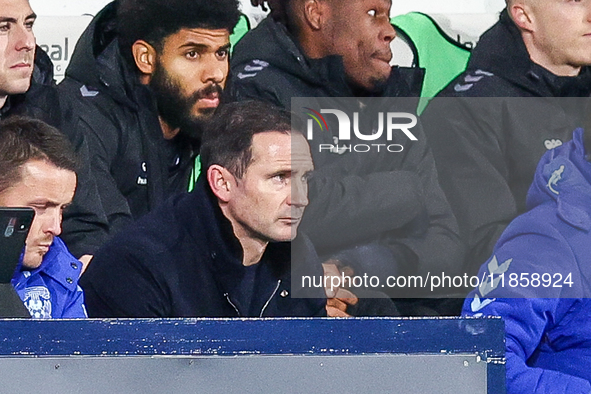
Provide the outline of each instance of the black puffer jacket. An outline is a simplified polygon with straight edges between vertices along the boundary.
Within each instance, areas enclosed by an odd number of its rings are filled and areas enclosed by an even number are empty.
[[[30,88],[26,93],[9,96],[5,104],[0,110],[0,120],[13,115],[27,116],[44,121],[49,124],[55,127],[60,128],[61,117],[58,96],[55,82],[53,78],[53,65],[49,57],[41,48],[37,46],[35,54],[34,67]]]
[[[322,256],[330,256],[357,245],[377,243],[388,246],[397,262],[390,269],[378,270],[380,274],[392,274],[398,272],[454,271],[462,257],[455,219],[438,184],[434,162],[420,127],[415,127],[419,139],[410,143],[403,135],[404,153],[336,154],[318,151],[320,144],[333,144],[337,134],[324,133],[310,141],[316,169],[310,183],[310,201],[301,228],[309,236]],[[229,92],[234,100],[255,99],[271,102],[299,113],[301,108],[292,108],[291,97],[356,97],[346,80],[341,56],[332,56],[315,60],[306,58],[282,24],[268,18],[244,36],[235,48],[231,62],[232,76]],[[422,70],[394,68],[384,89],[369,96],[380,97],[401,97],[416,96],[422,82]],[[383,111],[415,112],[416,100],[399,99],[392,108],[390,100]],[[358,97],[355,111],[362,111],[364,98]],[[372,267],[362,266],[359,273],[371,272]],[[330,130],[337,131],[338,127],[330,126]],[[309,106],[315,106],[312,99]]]
[[[503,11],[497,24],[483,34],[471,57],[467,70],[448,85],[428,106],[422,115],[422,121],[436,161],[440,183],[455,213],[463,241],[468,245],[467,267],[473,273],[488,258],[496,241],[508,223],[525,209],[526,195],[538,162],[544,152],[570,139],[574,128],[580,125],[586,101],[591,92],[591,71],[584,67],[578,77],[559,77],[531,61],[519,30],[508,16],[507,11]]]
[[[133,220],[152,210],[170,195],[186,190],[195,152],[196,145],[179,137],[169,140],[164,139],[152,93],[147,86],[140,84],[135,71],[122,59],[114,30],[115,20],[115,3],[109,3],[93,20],[78,41],[64,80],[58,87],[63,108],[64,130],[75,143],[81,155],[90,166],[89,176],[83,173],[79,178],[79,184],[73,207],[66,216],[64,222],[64,239],[75,255],[91,254],[111,235]]]

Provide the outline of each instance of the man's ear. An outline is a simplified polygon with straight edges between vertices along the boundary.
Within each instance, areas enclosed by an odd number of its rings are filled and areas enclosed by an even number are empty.
[[[314,30],[318,30],[321,28],[324,21],[324,10],[322,6],[318,0],[304,0],[304,18],[306,23]]]
[[[235,183],[235,179],[233,175],[225,168],[219,165],[211,165],[207,171],[207,180],[211,189],[216,197],[222,202],[227,202],[230,200],[233,187]]]
[[[156,66],[157,53],[153,46],[146,42],[147,41],[139,40],[132,45],[132,52],[135,63],[138,68],[142,73],[150,76],[154,73]]]
[[[529,32],[533,31],[533,23],[532,16],[533,14],[531,8],[526,4],[520,2],[516,2],[515,4],[511,5],[508,11],[512,19],[517,26],[521,29]]]

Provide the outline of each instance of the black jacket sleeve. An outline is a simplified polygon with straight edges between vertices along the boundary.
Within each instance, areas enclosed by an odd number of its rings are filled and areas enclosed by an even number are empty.
[[[517,204],[509,184],[509,168],[505,158],[503,133],[499,126],[502,122],[502,114],[491,108],[482,108],[491,101],[483,101],[443,97],[432,100],[423,114],[422,121],[434,153],[441,185],[451,205],[459,224],[461,237],[468,247],[466,266],[469,272],[475,273],[479,267],[490,255],[497,240],[508,224],[517,214]]]
[[[64,211],[62,236],[72,254],[78,258],[88,254],[92,255],[108,238],[109,229],[108,222],[101,205],[100,198],[90,165],[90,154],[86,139],[82,131],[68,126],[64,129],[74,146],[78,156],[79,164],[77,175],[77,188],[72,204]]]
[[[411,267],[410,272],[415,272],[423,275],[427,273],[436,274],[444,272],[448,274],[462,274],[462,264],[464,257],[464,248],[460,240],[457,222],[445,195],[440,186],[434,159],[428,140],[420,124],[414,130],[418,139],[415,143],[410,146],[403,164],[405,170],[414,172],[418,176],[422,192],[423,209],[419,215],[414,218],[407,230],[407,236],[393,241],[402,243],[412,250],[418,257],[417,267]],[[424,227],[424,232],[419,230]],[[394,210],[393,215],[398,213]]]
[[[144,244],[131,241],[129,236],[110,240],[105,247],[101,248],[80,279],[80,284],[85,294],[85,302],[89,317],[119,318],[126,317],[142,317],[146,318],[155,317],[168,317],[170,312],[167,307],[167,299],[162,284],[157,281],[156,276],[147,266],[154,266],[154,251],[149,244]]]
[[[72,205],[64,217],[64,229],[65,241],[76,256],[93,253],[114,233],[132,221],[131,209],[112,175],[111,168],[117,165],[116,158],[120,151],[120,127],[110,112],[110,106],[89,99],[83,100],[79,96],[78,87],[74,84],[69,85],[65,80],[59,87],[63,118],[62,129],[74,144],[82,163],[78,178],[77,192]]]

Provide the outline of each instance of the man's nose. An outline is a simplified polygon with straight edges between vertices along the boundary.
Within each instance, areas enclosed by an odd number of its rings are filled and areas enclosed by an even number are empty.
[[[308,188],[306,183],[302,181],[293,182],[291,186],[291,192],[289,198],[289,204],[293,206],[299,207],[303,207],[307,206],[309,202],[308,195]]]
[[[228,60],[219,60],[213,55],[208,62],[204,66],[201,78],[203,83],[212,82],[220,84],[225,80],[228,72]]]
[[[56,209],[55,212],[48,213],[44,220],[44,225],[43,232],[50,233],[55,236],[60,236],[62,229],[61,225],[62,221],[62,215],[60,209]]]
[[[16,34],[15,42],[15,46],[18,51],[24,50],[29,51],[35,49],[36,42],[35,37],[33,31],[24,26],[20,26],[15,29],[15,36]]]
[[[381,32],[381,36],[380,38],[388,43],[392,42],[396,37],[397,35],[396,31],[394,27],[390,22],[388,18],[388,20],[386,24],[385,22]]]

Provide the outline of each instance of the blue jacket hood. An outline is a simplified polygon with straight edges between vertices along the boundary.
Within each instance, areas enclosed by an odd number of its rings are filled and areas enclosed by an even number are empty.
[[[542,204],[553,201],[557,206],[557,214],[560,218],[573,226],[585,230],[591,229],[591,163],[587,161],[583,140],[584,130],[579,128],[574,131],[572,140],[547,152],[540,161],[537,167],[533,182],[528,192],[527,199],[527,209],[530,210]]]

